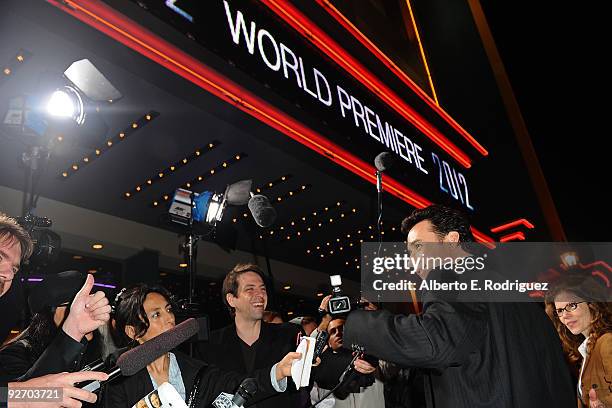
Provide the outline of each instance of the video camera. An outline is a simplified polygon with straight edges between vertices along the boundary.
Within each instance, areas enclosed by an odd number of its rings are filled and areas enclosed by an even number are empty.
[[[328,305],[329,313],[335,317],[348,314],[351,310],[365,307],[365,304],[358,301],[353,303],[348,296],[344,295],[341,288],[342,280],[340,275],[330,275],[330,281],[332,288],[332,296],[329,301]]]

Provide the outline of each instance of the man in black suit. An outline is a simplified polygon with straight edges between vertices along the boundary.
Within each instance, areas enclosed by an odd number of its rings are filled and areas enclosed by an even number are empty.
[[[33,249],[33,243],[28,233],[12,218],[0,213],[0,308],[4,313],[0,313],[0,345],[5,340],[10,331],[18,322],[21,310],[24,306],[25,300],[23,296],[23,290],[19,284],[19,279],[14,279],[18,272],[22,263],[28,259],[32,253]],[[5,312],[10,309],[10,313]]]
[[[288,352],[295,351],[298,343],[298,335],[301,330],[300,326],[288,323],[278,324],[270,324],[263,321],[263,313],[267,305],[267,295],[263,272],[256,264],[237,264],[224,278],[222,293],[224,302],[234,318],[234,324],[211,333],[209,342],[200,344],[198,350],[200,359],[222,369],[243,374],[251,374],[254,370],[267,367],[281,360]],[[285,407],[289,408],[303,406],[301,393],[297,392],[290,379],[288,391],[258,402],[256,406],[262,408]]]
[[[16,322],[15,316],[18,315],[15,304],[11,301],[6,302],[16,293],[13,282],[22,262],[26,261],[31,256],[33,249],[33,243],[28,233],[12,218],[0,212],[0,345],[9,331]],[[76,388],[74,384],[80,382],[94,380],[104,381],[108,378],[107,374],[99,372],[82,372],[78,373],[68,373],[50,374],[25,380],[10,382],[4,379],[0,379],[0,407],[6,406],[10,391],[22,388],[37,389],[56,387],[61,388],[60,393],[62,399],[44,403],[34,400],[25,401],[12,400],[11,407],[18,408],[55,408],[80,405],[81,401],[94,403],[97,398],[95,394]],[[64,357],[65,350],[59,350],[59,358]],[[44,363],[50,363],[47,358]]]
[[[393,315],[385,311],[354,311],[348,316],[344,333],[344,345],[359,344],[376,357],[407,367],[418,367],[424,371],[426,401],[429,408],[493,407],[498,408],[540,408],[544,407],[567,408],[574,407],[576,401],[570,375],[564,361],[560,343],[551,323],[540,306],[533,303],[484,303],[452,302],[429,291],[423,295],[423,312],[419,315]],[[465,217],[457,211],[443,206],[434,205],[421,210],[415,210],[402,224],[402,231],[407,234],[408,249],[418,252],[424,243],[448,243],[458,248],[465,242],[473,241],[470,225]],[[420,277],[426,279],[428,271],[421,271]]]

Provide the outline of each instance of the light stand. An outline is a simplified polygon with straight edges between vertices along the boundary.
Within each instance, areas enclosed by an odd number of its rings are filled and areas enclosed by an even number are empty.
[[[42,165],[46,163],[49,158],[50,154],[47,148],[39,146],[29,146],[27,152],[22,153],[22,162],[26,165],[25,183],[22,202],[22,216],[25,217],[32,212],[36,205],[35,193],[37,181],[33,178],[38,174],[41,177],[38,173],[42,171]]]

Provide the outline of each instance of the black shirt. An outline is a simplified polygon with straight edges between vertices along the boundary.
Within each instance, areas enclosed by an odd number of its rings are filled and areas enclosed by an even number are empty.
[[[259,342],[259,338],[250,346],[243,341],[243,340],[239,338],[240,342],[241,350],[242,352],[247,373],[251,373],[255,368],[255,363]]]

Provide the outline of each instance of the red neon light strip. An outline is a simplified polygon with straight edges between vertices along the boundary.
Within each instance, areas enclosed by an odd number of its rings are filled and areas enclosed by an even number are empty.
[[[467,168],[471,168],[471,159],[460,149],[418,113],[349,54],[318,27],[287,2],[279,2],[275,0],[259,0],[308,40],[342,67],[356,79],[398,113],[463,166]]]
[[[523,241],[525,240],[525,236],[523,232],[519,231],[504,236],[500,238],[499,242],[504,242],[520,240]]]
[[[594,266],[601,266],[605,268],[610,272],[612,273],[612,267],[609,265],[604,261],[600,260],[601,261],[596,261],[589,264],[584,265],[586,264],[579,263],[579,265],[581,269],[585,269],[590,268]]]
[[[374,167],[348,152],[255,95],[239,86],[164,40],[155,35],[98,0],[65,0],[61,3],[56,0],[48,0],[48,2],[112,38],[147,57],[205,90],[265,123],[318,153],[334,161],[360,177],[375,185],[376,180]],[[416,208],[421,208],[431,205],[430,201],[390,177],[386,177],[382,184],[387,191]],[[493,242],[492,238],[474,229],[481,242]]]
[[[598,276],[604,280],[606,284],[607,287],[611,287],[610,280],[603,272],[597,270],[592,272],[592,276]]]
[[[402,70],[368,38],[337,9],[331,4],[329,0],[314,0],[363,45],[393,73],[425,102],[432,109],[446,121],[480,153],[484,156],[488,156],[488,151],[469,133],[442,108],[438,105],[437,101],[433,99],[425,92]],[[430,84],[435,96],[435,91],[430,80]],[[425,66],[428,72],[427,63],[424,59]],[[406,5],[410,8],[409,1]],[[431,78],[428,73],[428,77]]]
[[[529,229],[533,229],[534,225],[526,219],[525,218],[521,218],[501,225],[496,227],[491,228],[490,231],[493,233],[497,233],[517,226],[522,225]]]

